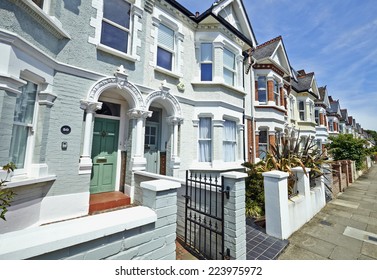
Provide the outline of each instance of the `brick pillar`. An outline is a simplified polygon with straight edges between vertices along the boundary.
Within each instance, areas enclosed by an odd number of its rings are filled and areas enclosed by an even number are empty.
[[[354,175],[352,169],[352,161],[350,160],[348,160],[348,179],[349,183],[353,183],[354,181]]]
[[[275,146],[276,144],[276,138],[275,134],[270,135],[269,133],[269,146],[272,147],[270,146]]]
[[[255,81],[255,101],[258,101],[259,100],[258,91],[258,81]]]
[[[225,197],[224,206],[224,239],[225,251],[229,250],[230,259],[242,260],[246,260],[246,227],[245,204],[245,178],[248,176],[244,173],[238,172],[228,172],[220,175],[224,176],[224,186],[229,192],[229,198]]]
[[[266,100],[270,101],[274,101],[274,90],[273,92],[274,86],[274,81],[272,80],[268,80],[267,83],[267,91],[268,99]]]
[[[342,191],[341,180],[341,165],[338,163],[333,163],[332,166],[333,172],[333,176],[337,178],[339,182],[338,185],[339,186],[332,186],[336,188],[332,191],[335,191],[335,195],[336,194]]]
[[[284,92],[283,87],[281,87],[279,88],[280,94],[280,106],[282,106],[286,107],[285,103]]]
[[[343,160],[341,161],[342,167],[342,173],[346,174],[346,187],[350,186],[349,185],[349,175],[348,162],[347,160]]]
[[[255,150],[254,141],[254,135],[253,122],[251,119],[247,119],[247,138],[248,140],[247,145],[248,161],[252,163],[254,162],[254,155],[253,151]]]
[[[320,125],[325,125],[325,117],[323,112],[320,112],[319,115]]]
[[[177,226],[177,189],[181,187],[181,184],[177,182],[161,179],[162,180],[157,180],[142,182],[140,186],[142,190],[142,205],[153,209],[157,215],[157,220],[154,225],[156,230],[156,235],[151,239],[158,238],[157,233],[161,236],[165,236],[165,242],[162,247],[154,252],[158,258],[162,258],[166,260],[176,260],[176,245],[175,245]]]
[[[258,150],[259,146],[259,134],[256,134],[255,137],[255,144],[256,154],[256,158],[259,158],[259,148]]]

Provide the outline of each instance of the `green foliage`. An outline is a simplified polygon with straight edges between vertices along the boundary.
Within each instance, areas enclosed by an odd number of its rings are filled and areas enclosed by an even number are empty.
[[[357,170],[361,170],[363,166],[364,161],[368,151],[365,147],[366,141],[363,139],[354,138],[351,134],[341,134],[335,137],[333,136],[329,137],[330,144],[328,144],[328,148],[334,160],[345,160],[349,159],[355,161]]]
[[[7,178],[4,180],[0,180],[0,219],[6,220],[5,215],[8,210],[8,207],[10,207],[13,200],[15,194],[12,190],[3,188],[7,182]],[[3,170],[7,171],[7,177],[8,177],[11,172],[13,172],[16,167],[14,163],[10,162],[2,167]]]
[[[264,160],[262,160],[255,164],[247,163],[242,164],[247,168],[248,176],[246,191],[246,215],[254,217],[258,217],[264,214],[265,201],[264,200],[264,189],[262,173],[274,170],[286,172],[289,174],[288,181],[288,197],[295,195],[294,186],[295,186],[296,178],[292,168],[297,167],[301,167],[306,175],[310,177],[311,185],[313,185],[316,178],[330,172],[329,168],[324,170],[323,165],[328,162],[327,157],[324,153],[318,151],[317,147],[313,139],[307,137],[303,138],[298,137],[297,139],[293,138],[283,137],[281,143],[271,147]],[[311,172],[307,172],[309,167]]]
[[[257,171],[257,165],[248,162],[243,164],[247,169],[248,177],[246,181],[246,216],[251,217],[258,218],[256,217],[264,216],[265,203],[264,196],[263,177],[261,173]]]

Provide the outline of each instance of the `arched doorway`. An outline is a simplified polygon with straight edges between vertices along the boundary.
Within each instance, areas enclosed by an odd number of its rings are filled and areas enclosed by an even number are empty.
[[[121,117],[120,119],[121,104],[119,104],[103,101],[101,109],[96,111],[93,129],[93,135],[91,156],[92,160],[92,168],[90,186],[90,193],[110,192],[116,190],[117,186],[117,167],[119,166],[118,157],[118,153],[121,152],[119,148],[119,134]]]

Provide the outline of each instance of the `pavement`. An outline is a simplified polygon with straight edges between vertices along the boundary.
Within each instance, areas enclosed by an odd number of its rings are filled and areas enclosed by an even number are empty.
[[[377,165],[375,164],[369,170],[369,171],[360,177],[335,199],[331,201],[316,215],[300,229],[290,236],[288,245],[278,257],[279,260],[377,260]]]

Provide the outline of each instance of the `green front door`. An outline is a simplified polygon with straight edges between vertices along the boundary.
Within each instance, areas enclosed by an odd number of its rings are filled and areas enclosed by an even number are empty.
[[[90,187],[90,193],[96,193],[114,191],[115,189],[115,185],[117,161],[118,138],[119,126],[119,121],[117,120],[100,118],[95,118],[93,135],[92,152],[92,159],[93,163]]]

